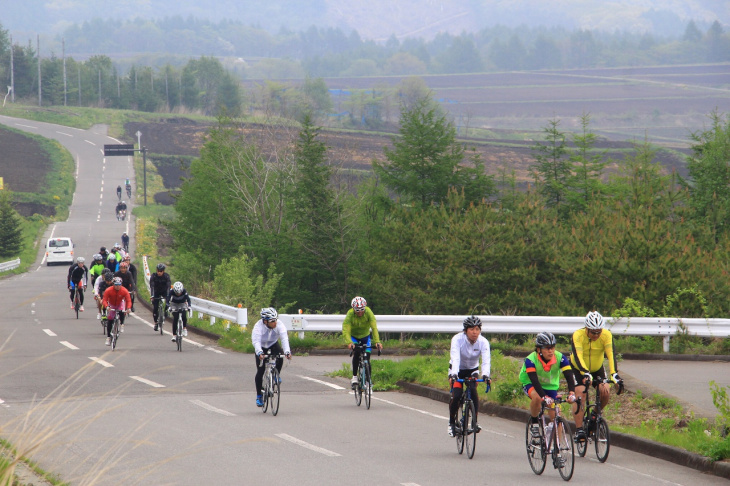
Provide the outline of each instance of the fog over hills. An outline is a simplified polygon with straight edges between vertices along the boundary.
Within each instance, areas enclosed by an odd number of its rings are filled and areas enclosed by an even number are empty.
[[[346,32],[356,30],[363,39],[384,40],[393,35],[401,39],[408,37],[431,38],[439,32],[459,34],[464,31],[471,32],[497,24],[509,26],[529,25],[563,26],[570,29],[578,28],[610,31],[620,30],[648,32],[664,36],[680,36],[689,20],[694,20],[701,28],[717,20],[723,25],[730,26],[730,0],[424,0],[119,0],[0,0],[0,24],[19,38],[36,34],[55,35],[70,25],[97,18],[142,19],[159,19],[172,16],[193,17],[218,21],[227,19],[258,25],[273,32],[280,29],[305,30],[312,25],[336,27]]]

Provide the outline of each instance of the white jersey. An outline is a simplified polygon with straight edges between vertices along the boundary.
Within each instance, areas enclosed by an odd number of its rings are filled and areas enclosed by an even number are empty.
[[[285,326],[281,321],[277,319],[277,326],[273,329],[268,328],[261,319],[255,324],[251,334],[252,343],[255,349],[255,353],[258,354],[262,352],[262,348],[268,348],[272,346],[281,338],[282,347],[285,354],[289,354],[290,352],[287,330]]]
[[[471,343],[465,333],[461,332],[452,338],[450,352],[450,373],[455,374],[461,370],[465,370],[478,368],[480,355],[482,367],[480,375],[485,375],[490,376],[491,365],[490,346],[486,338],[480,334],[475,343]]]

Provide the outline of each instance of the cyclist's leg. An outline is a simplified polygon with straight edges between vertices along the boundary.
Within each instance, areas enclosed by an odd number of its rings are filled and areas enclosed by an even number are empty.
[[[256,392],[259,397],[263,394],[263,377],[265,370],[265,366],[262,365],[261,361],[258,356],[254,356],[256,363],[256,373],[255,378]],[[267,351],[267,348],[262,348],[265,355]]]
[[[182,311],[176,310],[172,312],[172,333],[174,337],[177,333],[178,322],[178,318],[179,314]]]
[[[183,328],[186,329],[187,329],[187,311],[181,311],[182,313],[182,320]]]
[[[573,367],[574,382],[576,383],[575,388],[575,395],[579,400],[572,404],[571,409],[573,412],[575,424],[577,429],[582,428],[583,424],[583,409],[584,411],[587,403],[587,398],[586,387],[582,384],[583,376],[581,372]]]
[[[601,408],[604,409],[608,404],[610,395],[609,393],[610,389],[610,385],[606,383],[601,383],[599,386],[601,404]],[[606,377],[605,368],[601,367],[594,375],[597,379],[605,379]]]
[[[451,391],[451,395],[449,405],[449,424],[453,426],[455,422],[458,409],[461,403],[461,399],[463,394],[463,390],[462,383],[455,382],[453,387]]]
[[[359,363],[360,351],[358,347],[355,347],[352,358],[352,371],[353,377],[357,377],[359,370]],[[360,341],[359,339],[352,337],[351,339],[353,343],[357,345]]]
[[[116,312],[111,309],[107,309],[107,337],[111,337],[112,327],[113,329],[114,317],[115,313]]]
[[[78,291],[79,298],[79,302],[82,307],[84,303],[84,294],[83,287],[79,287],[79,293]]]
[[[158,308],[160,297],[154,297],[151,299],[151,303],[153,311],[153,320],[156,324],[157,323],[158,317]]]
[[[268,349],[272,350],[271,351],[272,355],[277,354],[283,354],[283,348],[282,348],[280,343],[278,341]],[[276,368],[280,373],[283,366],[283,358],[277,358],[276,363]]]

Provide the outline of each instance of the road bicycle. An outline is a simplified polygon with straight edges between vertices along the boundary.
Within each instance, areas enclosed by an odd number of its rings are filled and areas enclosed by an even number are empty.
[[[454,426],[454,437],[456,438],[457,452],[461,455],[466,447],[468,459],[472,459],[474,455],[476,442],[476,435],[479,431],[477,419],[477,410],[472,395],[472,388],[476,389],[477,384],[486,380],[473,377],[468,378],[455,380],[455,382],[462,383],[464,390],[461,396],[456,419]],[[490,392],[490,385],[487,383],[486,393]]]
[[[610,446],[610,434],[608,425],[602,414],[602,410],[600,396],[600,384],[613,382],[605,377],[595,380],[595,401],[590,404],[590,389],[586,394],[587,401],[583,417],[583,426],[586,436],[586,440],[576,440],[576,447],[580,458],[585,456],[590,442],[594,442],[597,459],[602,463],[606,461],[609,454]],[[620,383],[619,393],[623,391],[623,383]]]
[[[128,198],[131,198],[131,186],[132,185],[128,184],[126,186],[126,192],[128,196]]]
[[[112,310],[113,314],[114,314],[112,327],[111,332],[111,345],[112,351],[115,350],[120,333],[121,322],[120,317],[121,313],[125,311],[123,310]]]
[[[101,316],[100,320],[102,328],[102,334],[106,336],[107,326],[107,308],[102,308]]]
[[[120,221],[124,221],[126,217],[126,210],[119,210],[117,213],[117,220]]]
[[[365,358],[368,347],[366,344],[356,343],[353,349],[350,353],[350,357],[352,356],[356,349],[359,350],[359,369],[356,383],[354,385],[353,389],[357,406],[360,406],[364,394],[366,407],[368,410],[371,406],[372,388],[372,382],[370,361]],[[381,350],[378,348],[378,356],[381,356]]]
[[[163,335],[163,324],[165,320],[165,301],[163,298],[159,298],[157,305],[157,321],[156,323],[158,327],[160,334]]]
[[[557,469],[564,480],[569,481],[572,477],[574,470],[574,462],[575,452],[569,426],[560,413],[560,404],[568,401],[559,396],[554,401],[555,419],[548,424],[548,420],[545,415],[546,405],[543,400],[538,419],[539,435],[534,437],[532,431],[532,419],[528,418],[526,429],[526,448],[528,460],[533,471],[536,475],[541,475],[545,469],[547,456],[551,456],[553,467]]]
[[[270,350],[264,355],[264,359],[260,361],[259,366],[265,366],[263,381],[263,401],[262,412],[266,413],[270,404],[271,406],[271,411],[274,416],[278,414],[280,398],[280,385],[281,381],[279,371],[276,367],[277,360],[285,358],[285,354],[280,354],[272,355]]]
[[[175,334],[175,339],[177,346],[177,350],[181,352],[182,351],[183,333],[184,328],[182,316],[184,312],[188,312],[188,307],[187,306],[171,311],[173,312],[177,312],[178,315],[177,318]],[[158,317],[159,320],[159,314]]]
[[[72,281],[71,285],[73,285],[74,291],[74,296],[73,300],[74,308],[76,315],[77,320],[79,317],[79,313],[81,305],[80,298],[80,293],[79,286],[74,284]]]

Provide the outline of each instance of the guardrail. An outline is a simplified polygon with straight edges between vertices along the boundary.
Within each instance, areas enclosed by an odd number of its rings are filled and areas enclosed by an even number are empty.
[[[664,352],[668,352],[671,337],[678,334],[685,334],[693,336],[726,338],[730,336],[730,319],[717,319],[675,318],[664,317],[660,318],[637,318],[607,319],[607,328],[615,335],[662,336]],[[560,335],[570,335],[577,329],[584,326],[584,317],[507,316],[479,316],[483,324],[481,332],[491,334],[535,334],[542,331],[547,331]],[[385,315],[376,315],[378,332],[419,333],[457,333],[463,329],[462,324],[464,316],[431,315],[427,316]],[[279,317],[289,330],[298,332],[302,338],[304,332],[341,332],[344,315],[292,314],[281,314]]]
[[[3,272],[11,270],[16,268],[20,266],[20,260],[18,257],[17,259],[2,263],[0,263],[0,272]]]
[[[191,302],[191,307],[192,311],[198,312],[200,319],[205,315],[209,316],[211,327],[215,322],[216,318],[224,319],[230,322],[234,322],[243,328],[247,327],[247,309],[240,307],[234,307],[190,296]],[[143,266],[145,277],[145,281],[148,291],[150,291],[150,286],[149,281],[151,276],[147,256],[143,256]]]

